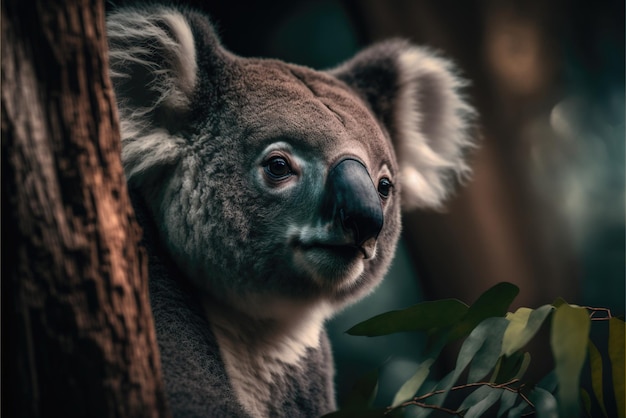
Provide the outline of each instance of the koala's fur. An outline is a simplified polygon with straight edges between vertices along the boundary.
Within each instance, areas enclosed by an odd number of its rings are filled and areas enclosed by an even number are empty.
[[[468,132],[473,111],[458,93],[463,84],[448,61],[429,51],[397,39],[372,46],[337,68],[323,72],[275,60],[239,58],[222,47],[207,17],[194,11],[162,6],[117,9],[107,19],[110,54],[110,71],[118,102],[122,131],[122,159],[136,212],[145,233],[144,241],[150,256],[150,294],[168,399],[175,416],[288,416],[318,416],[335,409],[332,357],[323,324],[334,312],[371,291],[381,280],[391,261],[400,232],[400,202],[406,207],[439,207],[448,194],[454,180],[468,174],[463,151],[472,145]],[[336,167],[345,160],[372,189],[367,191],[384,220],[364,243],[349,241],[360,232],[337,221],[335,195],[327,190]],[[332,217],[321,216],[328,206]],[[384,187],[387,179],[394,185],[388,190]],[[353,201],[358,192],[347,190]],[[288,173],[280,171],[287,162]]]

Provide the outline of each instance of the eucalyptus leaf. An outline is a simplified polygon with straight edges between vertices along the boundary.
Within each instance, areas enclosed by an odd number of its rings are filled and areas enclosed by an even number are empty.
[[[501,356],[498,360],[495,365],[490,379],[489,380],[490,383],[500,383],[499,376],[501,373],[502,369],[504,365],[505,357]]]
[[[454,370],[449,373],[435,385],[430,389],[429,393],[434,393],[438,391],[443,390],[444,392],[436,394],[432,396],[427,398],[424,402],[433,405],[438,406],[442,406],[445,401],[448,394],[450,388],[454,385],[456,373]],[[422,409],[427,409],[425,408],[419,408]],[[431,412],[433,410],[428,410]]]
[[[362,322],[354,326],[347,331],[348,334],[359,336],[377,336],[386,335],[399,332],[416,331],[427,331],[432,332],[438,329],[449,327],[457,322],[465,315],[468,310],[467,305],[455,299],[443,299],[443,300],[423,302],[402,310],[392,311],[378,315]]]
[[[426,418],[430,416],[434,411],[434,409],[426,408],[419,406],[415,406],[407,407],[407,412],[406,416],[412,418]]]
[[[536,386],[529,395],[529,399],[535,407],[536,415],[537,418],[559,418],[559,414],[557,402],[553,395],[549,392]],[[562,417],[577,417],[578,414],[574,415],[562,415]]]
[[[611,363],[612,371],[613,387],[617,404],[618,418],[625,418],[625,402],[626,404],[625,394],[625,322],[619,319],[614,317],[609,320],[609,356]]]
[[[453,385],[483,346],[487,337],[491,335],[492,325],[498,322],[507,321],[503,318],[487,318],[475,328],[464,342],[457,357],[454,373],[454,377],[450,386]]]
[[[603,367],[601,354],[593,343],[589,339],[588,344],[589,362],[590,368],[592,389],[595,397],[599,404],[603,414],[603,416],[608,418],[604,402],[603,385]]]
[[[554,309],[553,305],[544,305],[539,308],[534,310],[527,308],[520,308],[514,313],[509,313],[506,317],[510,323],[504,335],[502,347],[502,354],[509,356],[514,352],[525,346],[536,334],[545,320]]]
[[[528,352],[515,351],[511,356],[504,356],[500,357],[492,375],[491,382],[498,383],[504,383],[514,379],[520,379],[524,374],[528,368],[531,358]]]
[[[450,379],[444,387],[445,391],[442,395],[442,403],[447,396],[449,391],[469,364],[475,359],[475,363],[470,372],[470,382],[473,381],[471,377],[481,376],[479,378],[484,377],[496,364],[500,350],[501,339],[508,322],[505,318],[494,318],[488,318],[481,322],[470,334],[463,344],[457,357],[455,368],[446,378]]]
[[[404,383],[394,397],[391,407],[395,407],[410,399],[415,396],[415,395],[429,375],[431,365],[434,363],[435,359],[430,358],[426,360],[419,365],[414,375]]]
[[[559,297],[558,296],[552,304],[555,308],[559,308],[561,305],[568,304],[563,298]]]
[[[529,366],[531,361],[531,356],[529,352],[525,352],[523,355],[521,363],[517,372],[513,378],[514,379],[520,379],[523,377]]]
[[[498,411],[497,418],[501,417],[511,409],[515,404],[518,399],[518,394],[512,391],[504,390],[501,399],[500,406]]]
[[[510,409],[507,415],[507,418],[519,418],[526,414],[531,408],[524,400],[514,407]]]
[[[502,395],[503,390],[489,387],[485,387],[488,389],[492,389],[481,400],[474,405],[468,409],[464,415],[465,418],[475,418],[480,417],[500,399]]]
[[[471,363],[468,379],[469,382],[477,382],[488,374],[495,366],[500,356],[503,336],[506,329],[509,323],[505,318],[487,318],[477,327],[475,331],[480,328],[480,332],[470,334],[466,342],[471,338],[476,338],[476,343],[480,345]]]
[[[509,325],[506,332],[505,339],[503,342],[503,354],[507,354],[507,345],[511,345],[514,340],[525,328],[528,322],[530,315],[533,311],[533,309],[525,307],[519,307],[514,313],[509,311],[506,315],[506,319],[510,321]]]
[[[578,400],[580,375],[587,351],[587,344],[590,328],[590,319],[587,309],[564,304],[555,311],[552,320],[552,326],[550,342],[555,362],[555,369],[558,382],[558,392],[560,416],[565,417],[577,417],[580,411]]]
[[[459,411],[465,411],[475,405],[490,394],[493,391],[502,392],[501,389],[494,388],[487,385],[484,385],[473,391],[465,398],[458,408]]]
[[[519,292],[519,288],[511,283],[502,282],[489,289],[478,298],[475,303],[470,306],[467,312],[449,334],[448,341],[452,341],[467,336],[483,320],[490,317],[503,317],[507,312],[508,308]]]

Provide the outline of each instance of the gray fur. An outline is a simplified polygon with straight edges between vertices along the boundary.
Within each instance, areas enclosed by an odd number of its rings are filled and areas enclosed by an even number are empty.
[[[452,190],[451,184],[456,179],[463,180],[471,174],[465,159],[465,150],[474,147],[470,134],[471,122],[475,116],[475,111],[463,98],[460,93],[466,82],[455,74],[455,68],[450,61],[425,48],[419,48],[401,40],[390,40],[375,45],[365,50],[348,62],[330,72],[352,86],[370,105],[383,124],[388,127],[399,157],[400,173],[405,190],[402,197],[405,209],[416,207],[440,207]]]
[[[467,173],[462,150],[471,145],[467,133],[472,110],[459,96],[460,81],[448,61],[401,41],[391,41],[368,49],[334,71],[322,72],[278,61],[237,57],[223,48],[205,16],[192,11],[157,6],[119,10],[108,17],[111,71],[122,122],[122,158],[134,204],[145,233],[144,242],[150,255],[150,293],[168,398],[175,416],[318,416],[335,409],[332,359],[323,323],[333,313],[371,291],[382,279],[391,261],[400,232],[401,197],[407,206],[438,207],[450,190],[450,177]],[[351,236],[341,220],[320,218],[320,205],[329,198],[325,180],[335,163],[348,157],[362,163],[375,186],[383,178],[394,184],[388,197],[380,197],[385,222],[374,244],[370,239],[362,257],[344,255]],[[274,181],[267,173],[268,160],[277,156],[287,161],[292,171],[282,181]]]

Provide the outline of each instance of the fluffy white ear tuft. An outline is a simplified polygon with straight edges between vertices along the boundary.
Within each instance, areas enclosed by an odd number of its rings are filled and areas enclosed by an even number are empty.
[[[146,179],[157,177],[154,170],[176,163],[183,140],[175,135],[178,127],[184,121],[197,85],[198,71],[194,36],[187,20],[179,11],[165,7],[155,9],[123,8],[107,17],[107,33],[109,45],[109,67],[120,114],[122,141],[122,160],[128,181],[138,185]]]
[[[401,180],[403,188],[403,203],[406,208],[421,207],[439,207],[450,193],[454,179],[462,180],[468,177],[471,171],[465,160],[465,150],[474,145],[469,130],[475,110],[460,96],[460,90],[466,85],[465,81],[456,75],[452,63],[425,49],[408,47],[398,57],[398,99],[394,116],[396,129],[396,148],[401,170]]]
[[[470,131],[476,111],[462,98],[461,90],[467,83],[457,75],[452,63],[427,49],[416,47],[403,40],[392,40],[377,44],[366,49],[344,64],[330,72],[353,88],[369,105],[375,115],[388,130],[400,164],[403,207],[407,209],[418,207],[439,208],[453,188],[455,180],[466,178],[471,172],[465,160],[465,151],[473,146]]]
[[[184,16],[176,10],[164,8],[147,11],[140,9],[125,9],[111,14],[107,19],[107,32],[110,49],[109,53],[111,74],[111,78],[123,93],[140,93],[126,99],[135,101],[136,107],[133,112],[148,113],[161,106],[174,110],[184,109],[189,103],[189,99],[195,88],[197,76],[196,51],[192,31]]]

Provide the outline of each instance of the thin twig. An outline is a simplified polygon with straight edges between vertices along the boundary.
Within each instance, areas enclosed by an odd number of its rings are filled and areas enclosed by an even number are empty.
[[[604,321],[609,320],[612,318],[612,314],[610,309],[606,308],[599,308],[587,306],[584,306],[584,308],[590,311],[590,319],[593,321]],[[601,317],[595,317],[595,315],[600,312],[604,313],[605,316]]]
[[[508,386],[519,382],[519,379],[513,379],[507,382],[498,384],[487,382],[480,382],[468,383],[463,385],[455,386],[449,389],[451,391],[455,391],[474,387],[487,386],[498,389],[508,390],[513,392],[517,392],[517,389],[508,387]],[[413,400],[419,401],[424,400],[435,395],[445,393],[446,391],[445,389],[441,389],[413,398]]]
[[[441,389],[419,396],[417,396],[394,407],[389,407],[385,413],[385,415],[398,408],[414,405],[425,408],[434,409],[454,415],[462,416],[461,412],[440,406],[421,402],[433,396],[444,393],[449,390]],[[477,382],[451,387],[449,391],[454,391],[477,387],[487,386],[492,388],[506,390],[518,394],[530,407],[534,409],[534,404],[520,391],[524,385],[522,385],[518,388],[512,387],[510,386],[519,382],[519,379],[513,379],[507,382],[498,384],[487,382]]]
[[[530,406],[534,409],[535,408],[533,403],[520,391],[517,391],[517,394]]]

